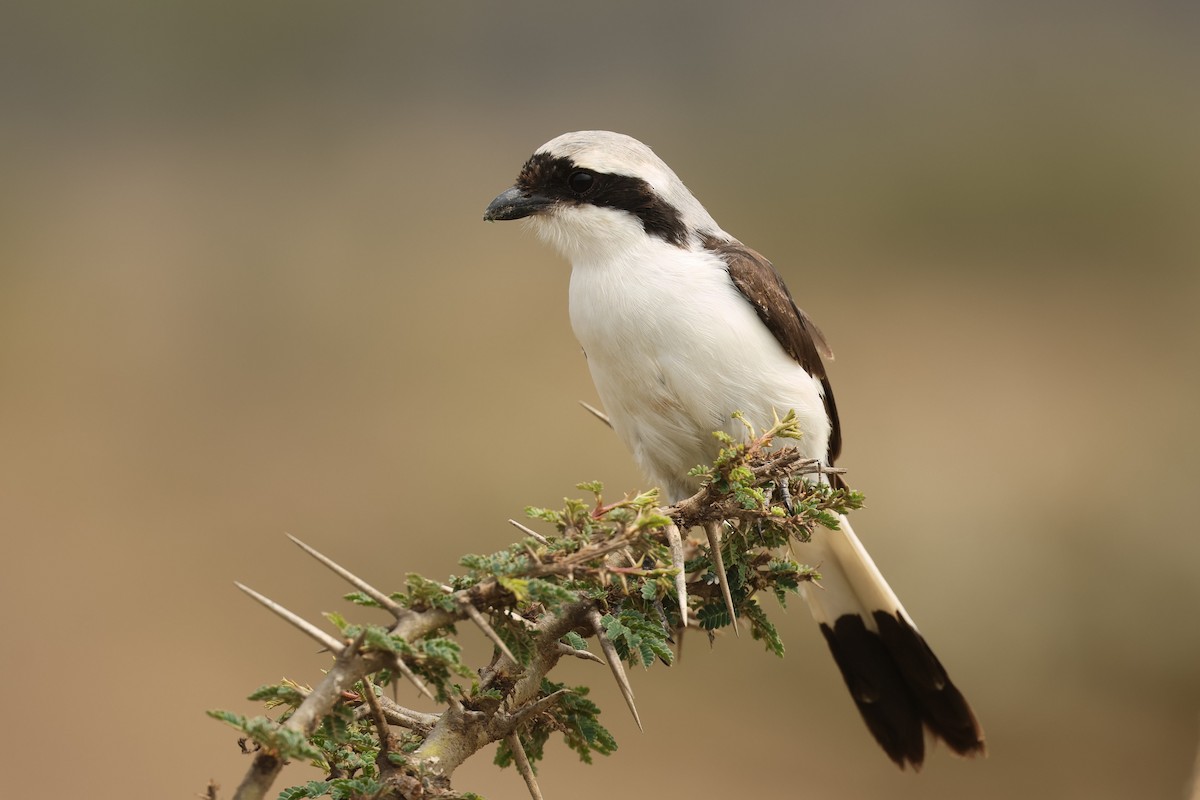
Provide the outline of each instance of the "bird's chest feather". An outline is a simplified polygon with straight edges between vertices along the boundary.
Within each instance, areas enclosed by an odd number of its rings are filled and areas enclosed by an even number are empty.
[[[730,284],[718,261],[664,245],[646,248],[646,252],[599,262],[576,262],[573,268],[570,292],[571,325],[585,351],[598,388],[606,401],[624,405],[684,407],[688,403],[682,395],[694,395],[697,368],[711,375],[723,358],[716,341],[721,335],[713,319],[730,300]]]
[[[741,434],[741,425],[730,420],[733,411],[742,411],[761,428],[769,425],[774,412],[801,405],[780,388],[810,383],[758,319],[751,305],[735,290],[720,258],[652,242],[644,251],[596,262],[574,261],[570,292],[570,312],[573,329],[584,349],[598,393],[618,433],[648,472],[664,483],[716,455],[715,429]]]

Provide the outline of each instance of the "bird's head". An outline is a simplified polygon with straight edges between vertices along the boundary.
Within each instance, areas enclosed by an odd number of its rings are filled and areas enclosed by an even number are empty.
[[[618,248],[635,246],[652,237],[677,247],[693,246],[699,235],[720,230],[714,221],[677,176],[648,146],[629,136],[606,131],[583,131],[564,134],[539,147],[523,166],[515,185],[495,198],[485,210],[485,221],[527,219],[536,232],[571,260]]]

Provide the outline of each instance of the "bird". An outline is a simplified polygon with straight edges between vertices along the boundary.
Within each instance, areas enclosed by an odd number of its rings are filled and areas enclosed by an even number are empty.
[[[533,151],[513,184],[485,208],[485,221],[522,220],[570,262],[569,317],[610,424],[646,475],[676,502],[701,488],[693,467],[713,461],[720,445],[714,430],[742,438],[746,426],[734,414],[763,431],[783,412],[793,410],[801,435],[796,444],[805,456],[832,467],[842,448],[841,427],[825,363],[834,356],[818,326],[796,303],[775,265],[722,229],[671,168],[639,139],[611,131],[579,131],[562,134]],[[927,740],[942,741],[955,755],[974,756],[986,753],[983,731],[971,708],[917,628],[843,514],[836,530],[818,529],[804,546],[806,562],[820,565],[821,585],[804,584],[803,594],[867,728],[894,764],[919,770],[925,761]]]

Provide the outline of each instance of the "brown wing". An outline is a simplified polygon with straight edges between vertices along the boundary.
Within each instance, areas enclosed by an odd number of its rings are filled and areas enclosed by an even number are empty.
[[[833,354],[820,330],[808,315],[796,305],[779,272],[765,257],[735,240],[708,236],[702,239],[704,246],[724,260],[734,285],[753,307],[760,319],[787,353],[811,375],[821,381],[825,406],[831,425],[827,461],[831,467],[840,454],[842,442],[839,419],[831,387],[821,356],[833,360]]]

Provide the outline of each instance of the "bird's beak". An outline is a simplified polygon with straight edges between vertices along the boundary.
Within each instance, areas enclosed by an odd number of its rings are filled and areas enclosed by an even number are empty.
[[[553,201],[547,198],[534,194],[525,194],[516,187],[512,187],[502,193],[491,202],[486,209],[483,217],[484,221],[511,220],[519,219],[542,213],[552,205]]]

